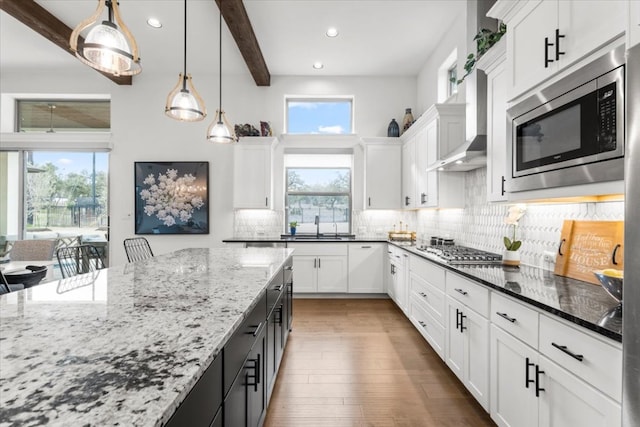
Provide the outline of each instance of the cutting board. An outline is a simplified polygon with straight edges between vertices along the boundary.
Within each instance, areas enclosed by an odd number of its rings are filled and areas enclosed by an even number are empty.
[[[589,221],[565,220],[563,224],[554,273],[561,276],[573,278],[595,284],[600,284],[592,272],[606,268],[623,269],[624,263],[624,221]]]

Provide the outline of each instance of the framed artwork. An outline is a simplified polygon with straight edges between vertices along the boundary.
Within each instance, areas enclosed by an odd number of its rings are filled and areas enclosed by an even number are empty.
[[[209,234],[209,199],[208,195],[209,179],[209,162],[135,162],[135,234]]]

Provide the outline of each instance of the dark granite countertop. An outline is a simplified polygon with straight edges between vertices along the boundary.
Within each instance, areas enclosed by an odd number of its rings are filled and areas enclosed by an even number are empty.
[[[553,272],[530,266],[510,267],[499,265],[449,265],[430,258],[413,246],[396,245],[409,252],[498,291],[532,305],[542,310],[558,316],[619,342],[622,342],[622,322],[621,307],[601,286],[553,274]]]

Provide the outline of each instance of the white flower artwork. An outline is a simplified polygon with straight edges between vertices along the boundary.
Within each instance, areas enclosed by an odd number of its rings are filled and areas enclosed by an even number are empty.
[[[138,174],[137,168],[138,196],[142,203],[140,207],[146,216],[155,218],[163,225],[167,227],[189,225],[194,225],[193,215],[205,205],[203,197],[206,193],[206,186],[198,185],[198,177],[192,173],[180,173],[177,166],[181,163],[171,164],[164,163],[170,165],[160,171],[155,173]],[[189,164],[188,161],[181,164]],[[157,163],[158,167],[163,163]]]

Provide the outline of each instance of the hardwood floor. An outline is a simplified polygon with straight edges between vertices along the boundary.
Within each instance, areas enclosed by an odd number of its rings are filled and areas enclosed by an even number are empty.
[[[317,426],[346,427],[364,426],[387,427],[458,427],[495,426],[489,416],[474,399],[391,300],[383,299],[358,300],[350,299],[295,299],[293,331],[290,336],[265,421],[265,427],[312,427]]]

